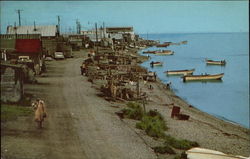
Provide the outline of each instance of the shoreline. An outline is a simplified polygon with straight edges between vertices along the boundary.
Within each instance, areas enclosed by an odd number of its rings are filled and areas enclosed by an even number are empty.
[[[195,106],[194,106],[188,102],[188,101],[177,95],[175,91],[170,87],[170,89],[168,90],[172,92],[174,96],[178,97],[178,98],[186,103],[186,104],[191,106],[202,112],[207,114],[215,118],[223,121],[234,125],[237,126],[244,128],[250,131],[250,128],[247,127],[239,123],[233,121],[222,116],[217,115],[215,114],[213,115],[201,110]],[[163,86],[167,86],[158,76],[157,78],[157,82],[163,85]],[[139,49],[137,52],[137,53],[139,56],[140,57],[146,57],[148,56],[141,55],[139,52],[143,50],[143,49]],[[148,70],[148,68],[146,67],[141,66],[141,64],[149,60],[145,60],[141,63],[137,65]],[[148,48],[150,47],[146,47]],[[145,49],[146,49],[145,47],[144,50]]]
[[[166,133],[174,136],[179,138],[197,141],[201,147],[215,150],[223,152],[229,154],[238,155],[249,156],[250,152],[248,148],[250,145],[250,139],[249,135],[250,133],[250,129],[243,126],[237,123],[232,122],[221,119],[213,115],[203,111],[194,106],[190,104],[179,96],[171,89],[166,89],[166,84],[157,77],[157,79],[154,85],[158,87],[156,91],[160,91],[157,93],[155,93],[160,99],[159,101],[156,97],[153,102],[149,102],[147,105],[150,109],[155,108],[164,115],[164,117],[167,122],[169,129]],[[190,119],[186,121],[177,120],[170,118],[170,113],[172,110],[171,103],[181,108],[181,112],[190,116]],[[139,53],[142,49],[138,49],[137,54],[139,57],[144,56]],[[155,96],[152,92],[149,96]],[[140,67],[145,68],[139,64]],[[162,98],[167,98],[163,100]],[[145,55],[143,58],[145,59]],[[235,144],[238,143],[238,145]]]

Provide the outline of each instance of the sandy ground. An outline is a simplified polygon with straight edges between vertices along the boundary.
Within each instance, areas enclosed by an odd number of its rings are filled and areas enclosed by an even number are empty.
[[[61,61],[53,61],[47,62],[48,72],[38,79],[39,84],[26,86],[26,92],[35,94],[35,96],[44,99],[47,104],[48,112],[48,117],[45,122],[42,130],[37,129],[32,117],[23,117],[15,121],[1,125],[2,129],[1,134],[1,158],[22,159],[83,159],[142,159],[165,158],[173,158],[173,156],[157,156],[150,147],[155,146],[160,142],[149,137],[142,131],[135,128],[136,121],[127,119],[121,120],[114,113],[124,107],[126,103],[118,102],[109,102],[98,96],[98,86],[87,81],[86,77],[80,75],[80,64],[83,60],[83,52],[77,52],[74,58]],[[181,139],[187,139],[197,141],[202,147],[216,150],[231,154],[249,156],[250,152],[250,145],[249,130],[220,120],[189,106],[187,103],[176,96],[170,91],[163,88],[163,85],[159,83],[151,83],[155,89],[151,90],[147,89],[147,85],[141,85],[143,90],[150,95],[151,101],[146,104],[146,109],[156,109],[163,114],[169,129],[166,133]],[[190,115],[190,120],[186,121],[175,120],[170,117],[172,107],[171,103],[181,107],[181,112]]]

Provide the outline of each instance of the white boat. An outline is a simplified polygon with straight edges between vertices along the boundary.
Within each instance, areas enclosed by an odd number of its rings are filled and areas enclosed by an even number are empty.
[[[192,148],[184,153],[188,154],[187,155],[187,159],[248,159],[247,157],[231,155],[226,154],[219,151],[212,150],[203,148],[201,148],[195,147],[197,148]]]

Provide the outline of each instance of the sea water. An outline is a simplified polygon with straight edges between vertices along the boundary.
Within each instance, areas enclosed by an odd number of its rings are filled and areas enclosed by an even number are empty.
[[[179,96],[198,109],[225,120],[240,124],[245,127],[249,128],[249,38],[248,33],[184,33],[180,34],[145,34],[139,35],[145,39],[158,40],[162,43],[165,42],[174,42],[176,43],[187,40],[187,44],[176,45],[172,45],[166,48],[151,47],[140,51],[141,54],[146,56],[146,54],[142,54],[143,51],[148,50],[152,50],[165,49],[174,51],[175,55],[161,56],[150,54],[151,59],[141,64],[151,71],[156,72],[158,76],[164,83],[171,82],[172,90]],[[224,76],[221,81],[207,82],[183,82],[180,76],[167,76],[163,71],[171,70],[194,69],[195,67],[195,72],[192,74],[213,74],[224,73]],[[205,61],[206,58],[214,60],[226,60],[226,66],[214,65],[207,65]],[[164,63],[162,67],[158,67],[150,68],[150,61],[160,61]]]

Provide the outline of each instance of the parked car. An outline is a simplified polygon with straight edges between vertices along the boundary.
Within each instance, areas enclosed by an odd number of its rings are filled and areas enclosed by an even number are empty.
[[[63,52],[55,52],[55,54],[54,58],[57,59],[64,59],[65,58]]]

